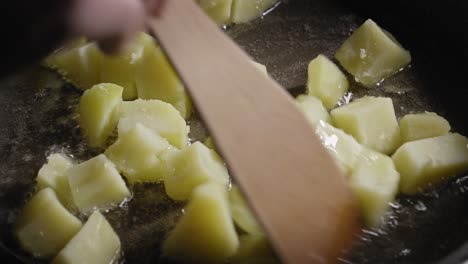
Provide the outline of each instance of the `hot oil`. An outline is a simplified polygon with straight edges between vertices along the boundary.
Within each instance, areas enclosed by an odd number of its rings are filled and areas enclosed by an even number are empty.
[[[467,213],[460,213],[468,209],[467,176],[461,175],[413,196],[399,195],[382,221],[382,225],[376,228],[363,228],[360,238],[356,240],[353,251],[339,261],[343,263],[430,263],[438,261],[462,244],[468,237],[463,230],[468,230]],[[250,24],[232,28],[228,33],[257,61],[267,66],[269,74],[294,96],[305,92],[307,79],[307,67],[309,62],[319,54],[323,54],[332,59],[336,50],[367,17],[359,17],[351,10],[344,8],[333,1],[307,1],[288,1],[262,20],[257,20]],[[446,112],[447,106],[442,104],[441,100],[428,91],[426,78],[429,73],[417,56],[413,56],[413,62],[398,73],[380,83],[377,87],[370,89],[362,87],[349,74],[350,90],[338,104],[343,105],[355,99],[366,95],[391,97],[393,101],[397,118],[401,118],[404,114],[431,111],[446,117],[453,124],[460,121],[449,119]],[[462,131],[463,127],[454,126],[452,131]]]
[[[33,69],[25,73],[11,78],[1,84],[0,95],[1,108],[0,115],[2,122],[0,145],[2,162],[0,164],[1,177],[0,190],[0,218],[3,227],[0,233],[2,244],[26,260],[30,259],[29,255],[20,251],[12,234],[13,226],[20,209],[24,206],[25,202],[32,196],[35,184],[34,180],[38,170],[45,161],[48,154],[58,151],[69,154],[78,149],[82,139],[71,133],[76,125],[74,118],[74,110],[78,97],[78,93],[70,87],[64,86],[62,81],[56,76],[40,69]]]
[[[46,160],[47,155],[54,152],[63,152],[78,160],[87,160],[102,151],[89,149],[83,138],[75,120],[75,107],[81,93],[73,87],[63,84],[54,73],[36,68],[2,84],[0,90],[0,117],[2,121],[0,128],[0,223],[2,228],[0,233],[2,244],[28,264],[33,262],[29,255],[19,249],[10,233],[18,211],[30,197],[35,185],[34,179],[38,170]],[[456,178],[413,196],[399,196],[383,219],[383,224],[377,228],[364,228],[351,254],[341,259],[341,263],[426,263],[436,261],[454,249],[467,238],[468,222],[461,217],[459,212],[468,212],[468,176]],[[231,27],[227,31],[255,60],[266,65],[270,75],[295,96],[305,91],[308,63],[321,52],[330,58],[339,46],[363,20],[348,10],[335,6],[332,1],[317,0],[313,1],[294,1],[281,5],[267,16],[246,25]],[[117,232],[122,242],[124,263],[166,263],[160,260],[160,244],[182,214],[183,203],[174,202],[165,195],[163,186],[158,184],[136,184],[131,189],[133,195],[131,200],[104,214]],[[438,100],[427,93],[421,80],[420,66],[416,59],[411,65],[373,89],[363,88],[349,76],[351,87],[349,93],[339,103],[345,104],[354,99],[367,95],[392,97],[398,118],[409,112],[433,111],[444,116],[444,108]],[[207,133],[199,119],[195,116],[189,122],[191,128],[190,141],[205,139]]]
[[[464,218],[453,218],[459,211],[467,209],[468,189],[467,191],[468,176],[462,177],[452,177],[444,183],[433,186],[413,196],[400,195],[390,205],[389,211],[382,218],[379,227],[363,227],[359,237],[355,242],[351,253],[339,259],[339,263],[425,263],[429,259],[436,260],[465,241],[463,236],[457,236],[455,230],[440,228],[448,223],[464,228],[468,226]],[[426,111],[431,111],[443,116],[445,112],[443,107],[437,99],[432,97],[424,90],[424,86],[417,77],[417,62],[414,62],[395,75],[384,80],[374,88],[366,88],[355,81],[352,76],[346,73],[350,84],[350,89],[338,102],[337,107],[347,104],[353,100],[365,96],[380,96],[392,98],[396,114],[398,119],[409,113],[418,113]],[[295,97],[306,92],[306,86],[299,86],[288,89],[292,96]],[[408,239],[408,234],[414,234],[413,238]],[[425,236],[422,244],[419,236]],[[426,252],[426,247],[432,248],[430,252]],[[425,252],[422,256],[418,254],[418,252]]]
[[[35,178],[39,169],[46,161],[47,156],[53,153],[64,153],[77,162],[81,162],[100,154],[103,150],[90,148],[83,137],[76,119],[76,107],[82,92],[71,86],[63,83],[56,74],[40,68],[36,68],[15,78],[3,83],[0,92],[0,100],[2,104],[0,115],[4,123],[0,129],[1,133],[0,143],[2,163],[0,163],[0,218],[1,222],[0,237],[3,246],[17,255],[16,259],[26,263],[38,263],[30,255],[20,249],[13,235],[14,225],[19,212],[35,191]],[[132,198],[111,208],[103,208],[102,211],[121,239],[124,258],[127,263],[143,263],[142,258],[151,264],[160,257],[159,247],[182,213],[183,203],[174,202],[167,197],[161,184],[136,184],[130,187]],[[80,217],[84,222],[88,216],[80,213]]]

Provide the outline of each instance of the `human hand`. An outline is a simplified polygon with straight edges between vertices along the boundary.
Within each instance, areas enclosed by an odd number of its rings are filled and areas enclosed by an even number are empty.
[[[23,0],[5,1],[3,8],[11,15],[0,16],[0,22],[4,26],[0,28],[0,33],[3,38],[3,47],[2,63],[0,67],[0,75],[7,75],[38,61],[68,40],[80,36],[84,36],[91,40],[98,42],[100,47],[106,52],[116,52],[136,31],[144,29],[145,21],[148,16],[157,14],[161,10],[164,0],[45,0],[39,1]]]
[[[70,14],[67,21],[72,35],[80,36],[84,36],[97,41],[105,52],[113,52],[117,51],[121,44],[130,39],[134,33],[144,28],[146,17],[150,15],[155,15],[161,10],[163,0],[75,0],[70,9]]]

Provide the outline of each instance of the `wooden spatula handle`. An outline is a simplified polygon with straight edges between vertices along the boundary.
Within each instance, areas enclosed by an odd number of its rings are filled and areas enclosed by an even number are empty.
[[[259,74],[250,61],[249,57],[212,22],[204,14],[193,1],[183,0],[166,1],[165,9],[160,16],[149,21],[150,26],[188,89],[196,106],[229,167],[231,174],[240,186],[267,232],[275,249],[285,263],[332,263],[353,235],[356,225],[356,211],[354,199],[344,179],[334,162],[319,141],[313,130],[295,106],[293,100],[285,90],[272,80]]]

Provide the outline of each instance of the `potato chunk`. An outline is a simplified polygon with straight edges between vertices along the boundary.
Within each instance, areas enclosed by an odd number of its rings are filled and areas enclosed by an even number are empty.
[[[100,67],[100,62],[102,54],[95,43],[91,43],[83,45],[80,44],[69,48],[65,48],[54,53],[47,58],[44,63],[49,68],[55,69],[71,83],[83,89],[88,89],[97,83],[99,83]]]
[[[213,150],[215,150],[216,147],[215,146],[213,139],[211,137],[207,137],[203,143],[205,146]]]
[[[335,128],[327,123],[320,121],[316,127],[316,133],[321,141],[322,145],[328,150],[328,152],[334,159],[345,174],[349,175],[364,148],[360,144],[351,136],[339,129]]]
[[[119,254],[121,245],[119,238],[111,226],[105,218],[99,211],[94,211],[85,224],[81,229],[68,243],[55,258],[52,262],[54,264],[80,264],[82,263],[91,264],[114,263]]]
[[[414,141],[403,144],[395,153],[392,157],[397,170],[400,174],[401,178],[400,183],[400,191],[406,194],[413,194],[432,184],[435,184],[441,181],[446,177],[451,177],[468,169],[468,139],[460,134],[454,133],[450,133],[442,136]]]
[[[233,0],[231,19],[233,23],[245,23],[250,21],[263,15],[264,12],[275,5],[279,0]]]
[[[239,245],[238,237],[230,213],[226,187],[218,184],[209,183],[200,186],[195,189],[182,217],[163,245],[163,251],[165,255],[192,263],[225,263],[227,259],[235,254]]]
[[[114,56],[106,55],[102,55],[101,66],[102,70],[101,72],[100,81],[104,83],[113,83],[122,87],[123,89],[122,98],[125,100],[133,100],[138,97],[136,87],[133,76],[133,65],[129,61],[130,59],[128,54],[123,54]]]
[[[224,25],[230,23],[231,14],[232,0],[197,0],[197,2],[204,11],[209,16],[219,25]]]
[[[253,61],[252,62],[256,69],[257,69],[263,74],[266,76],[268,76],[268,74],[266,66],[257,62]]]
[[[396,170],[393,162],[391,158],[387,156],[371,150],[364,150],[361,154],[359,159],[354,168],[350,178],[350,185],[359,202],[363,215],[365,221],[368,226],[376,226],[380,223],[380,219],[389,208],[389,203],[394,200],[398,190],[399,178],[399,174]]]
[[[260,235],[265,234],[263,229],[257,221],[247,202],[237,186],[233,186],[229,193],[229,202],[232,216],[235,224],[241,229],[247,233]]]
[[[239,237],[239,248],[236,253],[231,259],[233,264],[245,264],[249,263],[254,264],[278,264],[280,263],[275,256],[275,254],[269,242],[267,237],[263,235],[244,234]]]
[[[353,75],[358,82],[369,88],[374,86],[386,78],[392,75],[411,62],[411,58],[410,53],[402,47],[390,33],[382,29],[373,21],[369,19],[358,28],[342,45],[335,54],[336,58],[347,71]]]
[[[135,76],[136,85],[139,98],[146,99],[158,99],[171,104],[179,111],[183,118],[188,118],[191,114],[191,103],[188,95],[180,79],[170,64],[162,50],[154,44],[152,38],[147,35],[145,40],[143,36],[141,41],[145,42],[141,59],[135,64],[136,69]]]
[[[308,73],[307,90],[309,95],[315,96],[321,100],[326,108],[329,109],[333,108],[344,95],[348,91],[349,85],[347,78],[335,64],[325,56],[320,54],[308,64]]]
[[[91,147],[100,147],[104,146],[108,138],[116,126],[118,119],[118,107],[122,100],[122,96],[123,88],[117,85],[106,83],[94,85],[91,89],[84,92],[80,100],[78,107],[78,117],[80,126]]]
[[[117,55],[109,55],[103,54],[100,61],[101,65],[100,80],[101,83],[112,83],[123,87],[123,92],[122,96],[124,100],[133,100],[138,97],[135,79],[135,68],[138,61],[142,59],[143,49],[146,43],[144,38],[146,38],[145,33],[139,33],[135,39],[127,48]]]
[[[189,129],[185,121],[177,110],[171,105],[159,100],[145,100],[139,99],[131,102],[123,102],[120,106],[120,120],[118,126],[118,131],[119,135],[123,134],[133,128],[138,123],[142,124],[158,133],[169,141],[173,145],[178,148],[183,148],[187,146]]]
[[[392,100],[389,98],[366,96],[356,100],[347,105],[335,109],[330,112],[334,123],[337,127],[342,129],[356,138],[358,142],[377,151],[387,154],[393,153],[400,144],[400,130],[393,106]]]
[[[163,153],[175,149],[167,141],[154,131],[137,122],[135,127],[125,133],[119,135],[119,139],[105,151],[105,155],[111,160],[127,179],[129,183],[140,182],[158,182],[164,179],[168,172],[166,165],[160,158]]]
[[[59,201],[54,191],[50,188],[45,188],[36,193],[23,209],[17,220],[15,233],[22,247],[27,251],[38,257],[49,257],[54,255],[62,249],[65,245],[80,229],[82,225],[81,221],[69,212]]]
[[[408,114],[399,120],[402,142],[407,142],[427,138],[441,136],[447,134],[451,128],[449,122],[445,119],[435,113],[429,112],[413,114]]]
[[[107,208],[120,203],[130,197],[130,193],[120,175],[112,162],[108,160],[104,153],[89,160],[74,166],[67,172],[68,178],[74,201],[81,212],[87,213],[95,208]]]
[[[321,120],[330,124],[332,123],[331,117],[319,99],[313,96],[301,95],[296,98],[296,104],[303,113],[311,125],[315,126]]]
[[[165,189],[167,194],[172,198],[176,200],[185,200],[189,198],[194,188],[201,184],[208,182],[214,182],[226,187],[229,183],[229,176],[226,168],[221,159],[215,152],[199,142],[195,142],[190,146],[176,154],[168,160],[169,166],[174,169],[165,181]]]
[[[67,170],[73,166],[73,162],[67,157],[63,154],[58,153],[54,153],[47,157],[47,163],[43,165],[39,171],[36,179],[37,183],[37,189],[51,188],[54,190],[62,204],[69,210],[73,210],[75,206],[73,200],[69,184],[68,179],[65,174]]]

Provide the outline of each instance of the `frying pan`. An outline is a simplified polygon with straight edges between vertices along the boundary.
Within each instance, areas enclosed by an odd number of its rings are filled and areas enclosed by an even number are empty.
[[[402,45],[412,52],[413,63],[394,77],[389,78],[375,89],[364,89],[352,81],[349,97],[356,98],[366,94],[392,97],[398,117],[410,112],[434,111],[446,117],[457,132],[467,135],[465,102],[468,98],[468,91],[465,80],[468,72],[464,63],[468,60],[467,51],[468,21],[464,17],[468,9],[463,1],[447,0],[442,3],[427,2],[423,4],[400,0],[389,2],[365,1],[287,0],[269,14],[248,24],[234,26],[227,31],[254,59],[268,67],[270,75],[295,95],[305,90],[307,63],[321,52],[331,58],[342,42],[368,17],[395,35]],[[75,107],[81,93],[70,85],[63,83],[56,74],[37,66],[2,81],[0,92],[0,194],[0,256],[3,263],[46,263],[34,259],[18,247],[11,233],[16,216],[33,191],[35,174],[51,152],[61,151],[67,153],[78,160],[84,160],[97,154],[98,150],[90,150],[82,139],[74,115]],[[414,196],[399,195],[381,228],[362,230],[362,235],[356,238],[354,249],[338,262],[346,263],[460,263],[468,254],[468,246],[463,244],[468,238],[468,174],[464,173]],[[180,215],[183,204],[174,202],[164,195],[162,186],[157,185],[135,185],[133,189],[133,200],[105,214],[122,240],[124,263],[169,263],[160,257],[159,246]],[[206,131],[195,116],[190,121],[192,139],[203,139]]]

